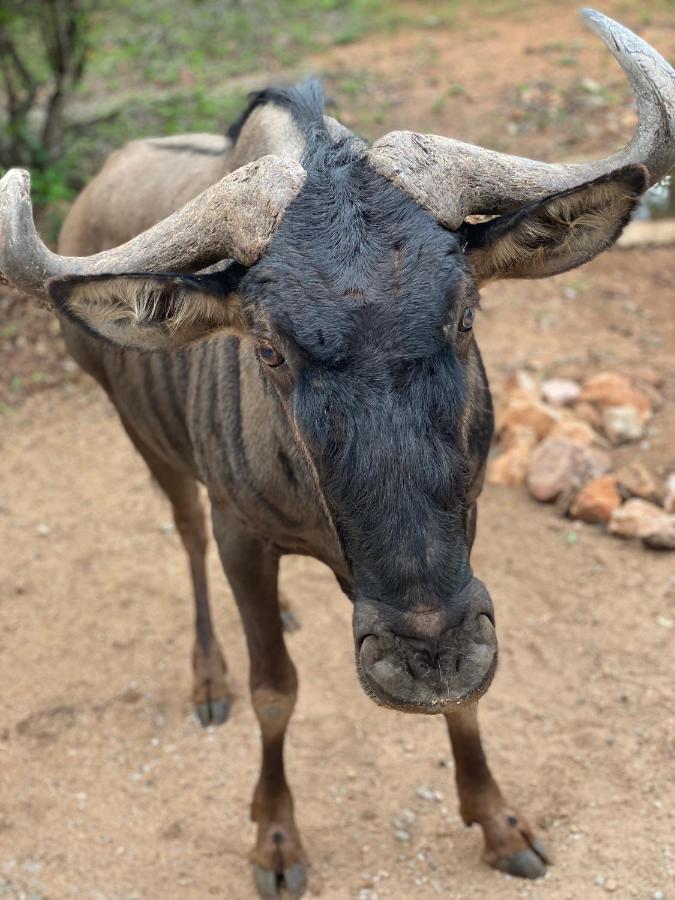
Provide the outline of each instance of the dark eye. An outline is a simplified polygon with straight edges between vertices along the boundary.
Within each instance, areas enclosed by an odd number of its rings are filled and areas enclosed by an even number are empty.
[[[257,342],[256,348],[259,356],[269,367],[279,367],[284,361],[284,357],[278,352],[270,341],[266,340],[261,340]]]
[[[463,312],[459,326],[459,330],[463,332],[467,332],[471,330],[473,326],[476,314],[475,307],[466,307]]]

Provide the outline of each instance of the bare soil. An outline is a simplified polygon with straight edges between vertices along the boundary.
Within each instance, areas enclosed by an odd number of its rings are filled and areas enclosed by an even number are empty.
[[[328,570],[310,559],[285,559],[281,582],[304,626],[288,640],[300,677],[300,697],[288,738],[288,774],[311,867],[310,895],[346,900],[368,889],[382,898],[540,898],[548,900],[672,896],[675,853],[673,662],[675,559],[559,518],[520,490],[487,487],[481,500],[474,568],[494,597],[501,651],[500,671],[480,710],[489,758],[504,792],[534,823],[556,860],[545,881],[524,883],[492,871],[480,861],[481,835],[460,823],[443,721],[380,710],[361,693],[354,671],[349,605]],[[257,727],[247,698],[247,661],[242,631],[214,552],[210,564],[217,629],[229,663],[235,702],[225,727],[203,731],[190,714],[192,611],[187,566],[164,499],[155,491],[100,390],[84,376],[68,382],[60,355],[38,364],[31,350],[39,339],[58,347],[46,317],[21,347],[20,366],[52,372],[57,385],[13,404],[0,423],[0,897],[114,900],[219,897],[240,900],[254,896],[246,856],[255,834],[247,812],[259,760]],[[645,446],[621,449],[621,461],[639,456],[659,478],[675,468],[675,256],[672,249],[611,251],[582,270],[547,281],[494,285],[485,291],[477,332],[496,394],[507,372],[527,365],[537,373],[582,376],[608,367],[630,372],[646,362],[664,376],[663,399]],[[524,45],[580,35],[570,4],[540,5],[495,21],[462,58],[464,77],[474,84],[486,59],[495,112],[525,59]],[[339,50],[381,69],[394,85],[403,51],[397,36]],[[407,843],[396,840],[394,818],[406,807],[418,814]],[[467,114],[464,132],[449,119],[433,129],[478,140],[481,124]],[[406,36],[417,41],[432,35],[452,55],[456,34],[421,31]],[[3,346],[3,373],[15,371],[15,334]],[[655,11],[662,30],[650,36],[662,49],[673,36]],[[534,152],[537,135],[515,140],[521,153]],[[407,86],[407,113],[412,111],[417,83],[416,75]],[[439,802],[419,798],[421,786],[441,792]],[[554,83],[566,67],[551,71],[545,58],[540,67]],[[504,69],[490,62],[498,50],[510,55]],[[406,126],[433,128],[419,117]]]

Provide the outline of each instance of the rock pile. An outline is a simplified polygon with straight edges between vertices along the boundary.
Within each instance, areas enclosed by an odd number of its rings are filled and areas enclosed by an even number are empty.
[[[531,495],[540,502],[553,502],[561,513],[581,521],[606,526],[611,534],[627,538],[640,538],[646,545],[660,549],[675,549],[675,473],[671,474],[661,489],[642,463],[637,461],[613,472],[611,453],[613,447],[642,439],[655,410],[662,404],[659,374],[645,368],[632,377],[616,372],[601,372],[581,382],[557,378],[538,383],[528,372],[518,371],[506,381],[504,402],[497,412],[496,433],[501,452],[490,460],[487,475],[488,482],[500,485],[526,484]]]

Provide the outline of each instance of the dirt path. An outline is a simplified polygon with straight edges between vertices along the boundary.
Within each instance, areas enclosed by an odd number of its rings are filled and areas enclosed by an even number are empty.
[[[480,861],[481,835],[459,823],[442,722],[379,710],[361,692],[354,673],[349,605],[327,570],[307,559],[287,559],[282,581],[305,626],[288,640],[300,674],[300,700],[289,734],[288,760],[298,817],[312,863],[311,893],[329,900],[356,898],[367,887],[382,898],[593,898],[611,887],[617,897],[649,898],[658,889],[671,896],[673,865],[673,631],[662,624],[675,612],[674,556],[647,552],[585,526],[570,544],[570,524],[514,489],[491,488],[482,500],[474,567],[494,594],[501,648],[501,671],[480,707],[490,758],[504,790],[536,823],[557,861],[545,882],[524,884],[490,871]],[[218,627],[229,661],[236,701],[226,727],[203,733],[189,715],[191,607],[185,562],[164,501],[152,488],[107,402],[89,380],[36,395],[1,426],[0,505],[0,896],[113,900],[221,897],[236,900],[253,897],[246,856],[254,835],[246,814],[258,760],[258,734],[246,694],[246,657],[235,608],[212,552],[211,570]],[[479,336],[496,386],[508,369],[527,360],[541,371],[592,371],[612,353],[614,363],[628,368],[646,360],[669,375],[648,458],[655,470],[673,467],[673,294],[675,263],[669,250],[649,253],[614,252],[578,273],[539,284],[511,285],[486,292]],[[417,813],[409,844],[396,841],[394,819],[406,807]],[[421,785],[442,792],[440,803],[418,798]]]

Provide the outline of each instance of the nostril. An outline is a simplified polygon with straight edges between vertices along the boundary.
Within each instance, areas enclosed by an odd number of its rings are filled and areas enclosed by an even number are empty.
[[[478,615],[476,622],[476,631],[474,640],[477,640],[482,643],[489,644],[494,643],[496,639],[496,633],[493,619],[486,613],[482,613]]]

